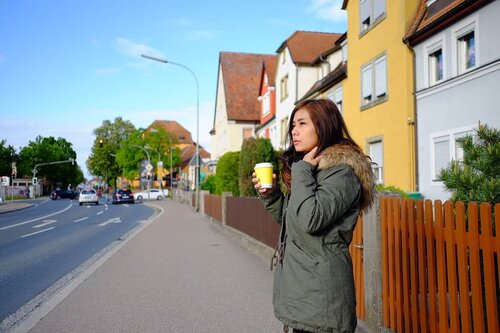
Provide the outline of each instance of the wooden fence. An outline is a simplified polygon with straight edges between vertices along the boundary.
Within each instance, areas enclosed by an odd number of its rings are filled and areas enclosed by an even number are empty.
[[[467,208],[459,201],[454,207],[451,202],[427,201],[385,197],[381,198],[382,264],[383,311],[383,326],[399,332],[444,332],[449,333],[468,332],[482,332],[495,333],[499,332],[499,289],[500,245],[499,238],[494,229],[500,222],[500,204],[495,205],[493,215],[489,203],[470,203]],[[495,224],[491,219],[495,216]]]
[[[353,272],[355,284],[356,298],[356,310],[357,318],[365,321],[365,302],[364,279],[363,251],[363,220],[360,215],[356,227],[354,231],[353,238],[349,248],[351,255],[353,263]]]
[[[211,217],[220,222],[222,222],[222,196],[218,195],[205,195],[203,196],[204,202],[204,213]]]

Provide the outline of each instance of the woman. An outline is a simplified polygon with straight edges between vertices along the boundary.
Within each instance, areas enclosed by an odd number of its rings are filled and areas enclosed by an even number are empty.
[[[275,315],[284,325],[285,333],[290,326],[294,332],[354,332],[357,324],[355,292],[351,257],[348,249],[359,214],[372,204],[374,194],[375,183],[370,160],[350,136],[342,117],[335,104],[329,99],[305,100],[296,106],[291,114],[288,135],[291,145],[283,154],[281,175],[283,186],[283,191],[278,187],[275,173],[273,189],[262,189],[254,172],[252,180],[269,213],[282,224],[280,239],[273,260],[275,267],[273,298]]]

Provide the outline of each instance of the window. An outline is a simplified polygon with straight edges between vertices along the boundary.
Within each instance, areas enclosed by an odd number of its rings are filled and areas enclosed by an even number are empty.
[[[330,99],[336,104],[338,109],[339,109],[340,113],[342,113],[343,95],[342,87],[338,87],[332,92],[328,95],[329,99]]]
[[[475,38],[474,31],[470,31],[457,39],[457,50],[458,70],[458,74],[461,74],[472,68],[476,66]]]
[[[289,119],[288,117],[284,117],[281,121],[280,127],[281,139],[281,145],[285,145],[287,140],[288,132],[288,125]]]
[[[360,0],[360,11],[361,33],[367,30],[376,23],[384,17],[386,12],[386,0]]]
[[[348,59],[348,53],[347,44],[347,40],[344,40],[341,44],[342,63],[346,63]]]
[[[250,138],[253,136],[253,129],[251,128],[243,128],[243,140]]]
[[[454,130],[444,133],[439,133],[431,137],[432,150],[432,178],[434,182],[440,181],[439,176],[441,170],[447,168],[452,160],[463,161],[463,148],[459,140],[467,135],[473,135],[472,125],[470,128],[463,128]]]
[[[280,97],[282,101],[288,97],[288,74],[281,79],[280,86],[280,91],[281,95]]]
[[[376,178],[377,185],[378,184],[383,184],[384,180],[383,179],[383,144],[381,140],[380,141],[376,141],[369,143],[369,155],[373,163],[372,166],[373,171]]]
[[[270,94],[269,92],[265,92],[267,93],[263,96],[262,103],[262,115],[265,116],[269,114],[270,112]]]
[[[447,167],[450,161],[449,156],[449,139],[447,135],[446,137],[434,138],[434,174],[433,179],[437,181],[441,170]]]
[[[381,100],[387,97],[387,70],[386,59],[385,55],[378,58],[371,62],[367,65],[363,67],[361,71],[362,87],[362,99],[361,103],[363,107],[364,106],[376,101]]]
[[[439,48],[428,55],[428,63],[429,81],[429,85],[433,85],[442,80],[443,78],[443,53],[441,48]]]

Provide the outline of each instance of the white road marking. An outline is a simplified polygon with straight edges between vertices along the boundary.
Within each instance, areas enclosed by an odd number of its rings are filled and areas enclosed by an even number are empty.
[[[75,222],[80,222],[88,219],[88,217],[84,217],[73,221],[74,222],[77,223]]]
[[[96,213],[96,215],[100,215],[104,213],[104,211],[99,211],[101,212]]]
[[[117,218],[113,218],[106,221],[98,225],[99,226],[104,226],[111,223],[120,223],[122,222],[120,218],[121,217],[115,217]]]
[[[27,237],[41,233],[52,230],[53,228],[54,230],[54,227],[50,227],[50,228],[45,229],[35,232],[21,236],[21,238],[23,238]]]
[[[72,204],[72,202],[70,202],[70,205],[64,209],[45,216],[22,222],[15,224],[7,226],[0,228],[0,231],[12,228],[26,224],[34,222],[40,220],[45,219],[52,216],[59,214],[71,208]]]
[[[56,223],[58,221],[56,220],[45,220],[43,221],[44,223],[38,225],[34,225],[33,228],[40,228],[50,224]]]

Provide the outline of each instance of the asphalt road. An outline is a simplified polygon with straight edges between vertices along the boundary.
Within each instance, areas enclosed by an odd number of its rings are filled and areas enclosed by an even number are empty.
[[[154,209],[142,204],[107,205],[104,201],[99,205],[78,206],[78,200],[36,200],[33,207],[18,211],[0,214],[0,322],[15,312],[26,303],[41,293],[88,259],[124,235],[154,214]]]

